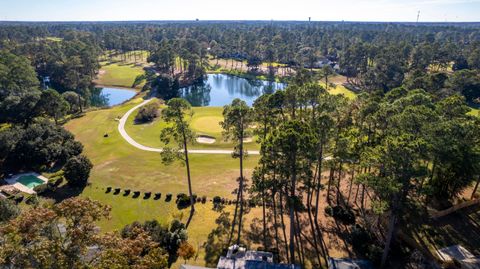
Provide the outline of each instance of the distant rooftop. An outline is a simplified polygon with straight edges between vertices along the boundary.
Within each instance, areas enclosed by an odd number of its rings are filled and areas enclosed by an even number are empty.
[[[328,261],[328,269],[373,269],[372,265],[369,261],[365,260],[357,260],[346,258],[329,258]]]
[[[301,269],[300,265],[277,264],[273,263],[273,254],[269,252],[259,251],[248,251],[243,247],[236,245],[232,245],[234,246],[229,247],[226,257],[220,257],[219,261],[216,268],[219,269]],[[184,269],[207,269],[209,268],[186,265],[183,265],[179,268]]]

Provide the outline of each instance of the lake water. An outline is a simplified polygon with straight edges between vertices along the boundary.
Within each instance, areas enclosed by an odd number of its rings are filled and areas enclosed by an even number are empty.
[[[130,99],[137,94],[134,90],[116,88],[112,88],[106,87],[104,88],[96,88],[92,95],[91,101],[92,105],[101,107],[104,106],[114,106],[122,103]]]
[[[235,98],[239,98],[245,101],[248,105],[252,106],[253,102],[261,95],[267,93],[272,93],[277,90],[285,88],[287,84],[260,80],[249,80],[235,76],[223,74],[208,74],[206,79],[202,85],[196,85],[182,88],[180,93],[182,97],[186,99],[194,106],[223,106],[232,102]]]

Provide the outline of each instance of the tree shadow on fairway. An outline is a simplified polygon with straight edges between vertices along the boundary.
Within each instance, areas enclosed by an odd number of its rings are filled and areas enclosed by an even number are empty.
[[[70,198],[79,196],[84,190],[87,186],[71,186],[67,184],[58,187],[54,190],[50,190],[38,195],[45,198],[52,199],[56,202],[54,203],[59,203],[65,200]],[[91,188],[91,185],[87,187]]]

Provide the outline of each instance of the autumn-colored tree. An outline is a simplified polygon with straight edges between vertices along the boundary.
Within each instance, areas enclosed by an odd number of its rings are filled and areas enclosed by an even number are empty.
[[[193,246],[188,243],[189,242],[185,242],[181,244],[177,252],[178,256],[184,259],[185,263],[192,258],[193,258],[196,252],[193,247]]]
[[[142,228],[134,229],[128,237],[123,238],[117,233],[100,234],[95,222],[109,217],[110,207],[86,198],[70,198],[50,208],[43,207],[30,209],[23,212],[17,217],[0,225],[0,267],[16,268],[125,268],[146,269],[153,268],[160,269],[167,268],[167,254]]]

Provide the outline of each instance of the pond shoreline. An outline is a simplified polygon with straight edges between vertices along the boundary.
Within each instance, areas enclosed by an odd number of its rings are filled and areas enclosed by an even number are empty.
[[[94,84],[94,87],[97,88],[116,88],[125,90],[129,90],[134,91],[138,93],[141,92],[141,89],[128,87],[113,85]]]
[[[237,98],[244,100],[247,104],[251,106],[255,100],[263,94],[272,93],[278,90],[283,89],[287,86],[286,83],[271,81],[249,77],[246,78],[237,74],[223,73],[208,73],[202,83],[197,83],[187,87],[183,87],[179,89],[179,96],[190,102],[192,106],[197,107],[205,106],[214,107],[222,107],[230,103]]]
[[[131,100],[140,94],[141,94],[141,91],[138,91],[132,88],[120,87],[105,86],[101,87],[100,85],[95,85],[95,90],[92,94],[90,101],[92,106],[100,108],[109,108],[115,106],[121,105]]]

